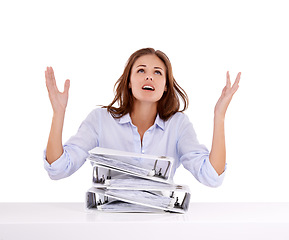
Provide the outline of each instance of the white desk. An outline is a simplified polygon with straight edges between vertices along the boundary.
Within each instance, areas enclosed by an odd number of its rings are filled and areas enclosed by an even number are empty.
[[[30,239],[44,240],[47,239],[95,239],[99,240],[122,239],[132,239],[136,240],[149,239],[183,239],[187,240],[196,239],[209,239],[213,240],[220,239],[224,240],[227,239],[233,240],[244,239],[259,239],[263,240],[270,239],[289,239],[289,203],[191,203],[188,213],[184,214],[173,214],[169,213],[157,214],[133,214],[96,212],[86,212],[84,208],[84,203],[0,203],[0,240],[22,239],[20,240]]]

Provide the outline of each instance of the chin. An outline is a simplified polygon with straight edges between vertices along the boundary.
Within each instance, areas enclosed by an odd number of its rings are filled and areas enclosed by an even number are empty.
[[[138,101],[143,102],[152,103],[156,103],[162,98],[160,97],[161,98],[156,97],[141,97],[143,98],[139,98]]]

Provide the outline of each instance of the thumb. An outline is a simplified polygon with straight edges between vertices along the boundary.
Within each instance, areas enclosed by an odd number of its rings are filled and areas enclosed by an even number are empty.
[[[68,93],[70,86],[70,81],[68,78],[65,82],[64,87],[64,93],[67,94],[68,94]]]

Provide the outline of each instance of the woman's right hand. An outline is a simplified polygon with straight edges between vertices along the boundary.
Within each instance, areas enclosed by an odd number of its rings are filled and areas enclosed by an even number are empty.
[[[67,106],[68,99],[68,95],[70,84],[70,80],[67,79],[65,82],[64,87],[64,91],[62,92],[59,91],[56,84],[53,68],[48,66],[45,72],[46,84],[49,95],[50,100],[54,113],[59,113],[64,114]]]

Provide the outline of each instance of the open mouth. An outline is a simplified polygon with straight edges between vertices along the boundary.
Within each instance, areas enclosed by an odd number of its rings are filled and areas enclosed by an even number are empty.
[[[143,90],[152,91],[156,90],[151,86],[147,85],[146,85],[142,87]]]

